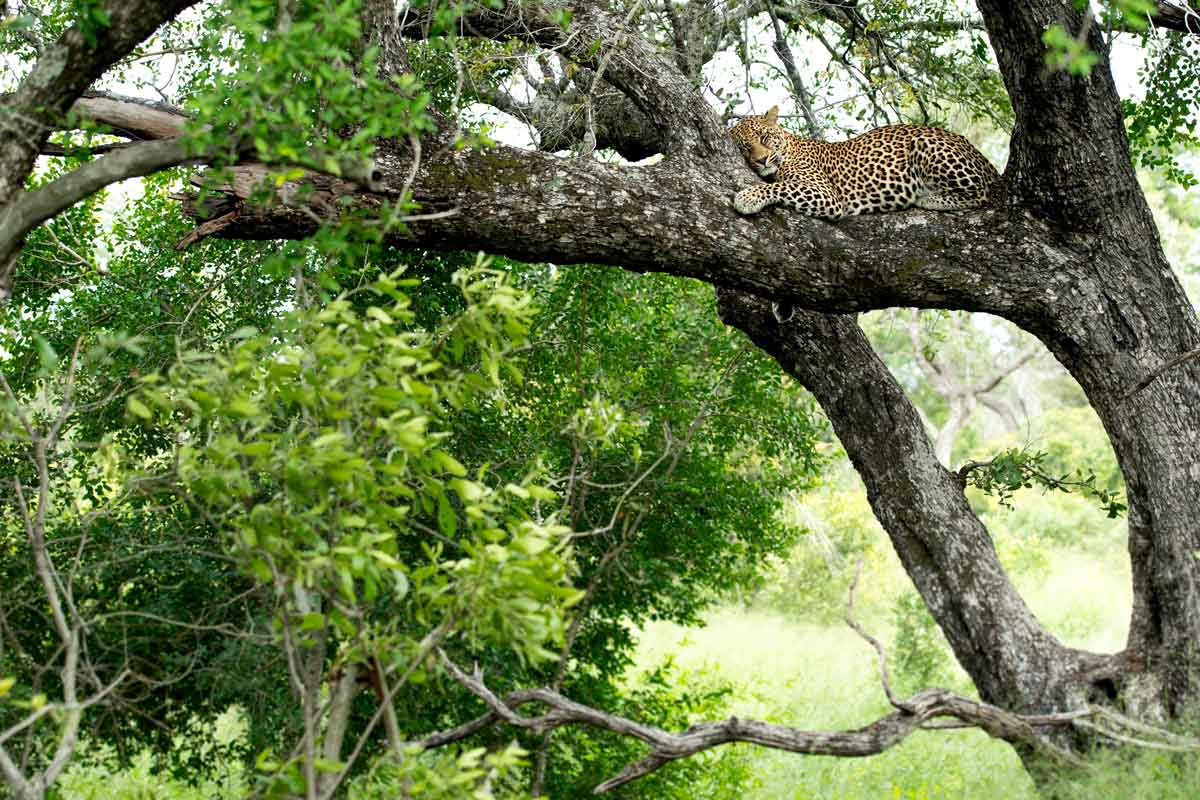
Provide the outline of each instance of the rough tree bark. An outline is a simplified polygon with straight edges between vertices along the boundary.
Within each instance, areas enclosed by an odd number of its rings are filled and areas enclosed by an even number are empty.
[[[1185,360],[1134,391],[1159,366],[1200,346],[1200,323],[1167,263],[1132,167],[1105,41],[1093,25],[1087,43],[1102,59],[1089,78],[1046,70],[1041,33],[1054,22],[1079,32],[1084,20],[1069,0],[979,1],[979,6],[1017,115],[1009,166],[991,207],[957,214],[914,211],[832,224],[781,211],[741,219],[731,210],[730,195],[754,179],[688,75],[659,46],[625,30],[624,17],[591,0],[573,0],[566,30],[536,2],[470,10],[462,28],[474,36],[516,40],[595,71],[607,57],[603,78],[635,106],[653,135],[645,145],[665,154],[658,164],[634,168],[506,148],[454,151],[449,129],[430,136],[410,190],[425,212],[455,212],[411,224],[395,242],[434,248],[476,248],[527,260],[599,264],[692,276],[719,286],[723,318],[744,330],[817,396],[868,488],[871,504],[926,603],[986,702],[1020,713],[1065,712],[1091,701],[1114,702],[1138,716],[1166,719],[1200,697],[1200,565],[1193,555],[1200,547],[1200,359]],[[1001,315],[1038,337],[1079,382],[1111,437],[1128,489],[1134,607],[1127,648],[1119,654],[1087,653],[1062,646],[1031,614],[999,564],[989,534],[964,499],[962,482],[937,461],[915,410],[867,344],[852,313],[893,306],[964,309]],[[205,205],[211,215],[199,234],[246,239],[305,237],[339,194],[368,205],[402,190],[412,166],[410,148],[384,141],[379,154],[381,190],[370,195],[347,183],[321,178],[309,208],[247,204],[254,166],[222,197]],[[427,30],[416,13],[401,30],[395,18],[376,18],[371,25],[388,49]],[[7,157],[0,162],[0,204],[11,201],[22,174]],[[769,299],[806,310],[782,325],[769,312]],[[62,111],[87,88],[81,81],[54,95]]]

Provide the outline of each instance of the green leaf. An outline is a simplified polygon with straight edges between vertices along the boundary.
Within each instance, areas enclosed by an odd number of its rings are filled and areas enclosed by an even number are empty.
[[[466,476],[467,472],[466,468],[457,460],[443,451],[439,450],[434,450],[432,455],[442,469],[457,477],[462,477]]]
[[[256,457],[264,456],[270,454],[273,448],[270,443],[263,441],[258,441],[245,444],[242,447],[242,453],[247,456]]]
[[[457,515],[444,494],[439,497],[437,518],[439,528],[444,535],[453,538],[457,530]]]
[[[50,373],[56,369],[58,361],[58,355],[49,342],[42,336],[39,335],[35,337],[35,342],[41,366],[43,372]]]
[[[153,415],[150,409],[135,396],[130,395],[127,400],[127,408],[130,413],[142,419],[149,420]]]
[[[377,306],[369,306],[366,311],[366,315],[383,323],[389,325],[393,324],[393,320],[387,313]]]
[[[317,771],[329,774],[337,774],[346,768],[346,763],[338,761],[333,761],[320,757],[313,759],[313,765]]]

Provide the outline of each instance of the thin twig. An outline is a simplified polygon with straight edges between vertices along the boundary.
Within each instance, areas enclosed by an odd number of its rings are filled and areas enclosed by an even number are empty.
[[[1179,355],[1153,370],[1136,384],[1125,396],[1124,400],[1129,400],[1142,391],[1163,374],[1171,369],[1194,359],[1200,357],[1200,347]]]
[[[879,641],[865,631],[854,618],[854,601],[855,591],[862,572],[863,560],[860,556],[857,565],[855,574],[849,587],[846,620],[848,626],[873,647],[877,653],[881,684],[889,702],[893,707],[909,713],[915,713],[913,708],[904,702],[897,699],[891,687],[885,650]]]

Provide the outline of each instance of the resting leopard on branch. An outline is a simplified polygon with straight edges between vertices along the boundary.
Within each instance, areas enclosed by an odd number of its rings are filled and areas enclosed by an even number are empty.
[[[847,216],[899,210],[913,207],[935,210],[973,209],[986,203],[989,190],[998,177],[995,167],[961,135],[932,127],[912,125],[895,125],[878,128],[844,142],[827,142],[804,138],[783,130],[778,123],[778,106],[761,116],[746,116],[729,132],[749,164],[761,176],[771,181],[743,189],[734,195],[733,206],[741,214],[754,214],[772,205],[791,206],[810,216],[834,220]]]

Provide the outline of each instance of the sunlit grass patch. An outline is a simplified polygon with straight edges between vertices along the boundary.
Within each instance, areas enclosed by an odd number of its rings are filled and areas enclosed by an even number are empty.
[[[1029,606],[1042,623],[1066,645],[1101,652],[1117,652],[1125,646],[1132,604],[1132,586],[1128,559],[1123,550],[1100,556],[1071,551],[1054,550],[1047,554],[1054,567],[1045,575],[1015,575],[1015,582]]]
[[[662,623],[648,628],[638,662],[650,663],[674,652],[678,664],[692,670],[708,669],[738,687],[730,708],[734,714],[812,730],[852,729],[870,723],[890,710],[879,684],[875,656],[870,647],[850,630],[796,623],[772,613],[728,608],[713,615],[707,628],[689,630]],[[877,756],[860,759],[815,757],[758,749],[752,759],[760,784],[746,795],[746,800],[799,800],[869,798],[921,799],[926,798],[1003,798],[1017,800],[1037,797],[1012,748],[977,731],[918,733],[899,746]]]

